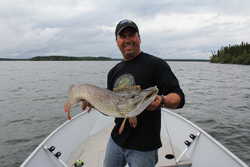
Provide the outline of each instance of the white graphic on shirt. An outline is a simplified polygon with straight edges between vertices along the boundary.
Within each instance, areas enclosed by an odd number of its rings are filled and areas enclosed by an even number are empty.
[[[114,87],[115,88],[120,88],[129,87],[135,85],[135,80],[133,76],[134,75],[132,75],[128,73],[126,74],[124,74],[118,77],[115,82]]]

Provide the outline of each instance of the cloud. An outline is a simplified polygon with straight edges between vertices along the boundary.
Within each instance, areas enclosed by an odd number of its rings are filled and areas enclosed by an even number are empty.
[[[210,52],[228,44],[236,44],[242,41],[249,42],[250,12],[248,8],[250,4],[247,0],[236,1],[234,0],[211,0],[205,1],[185,0],[163,0],[147,2],[142,0],[134,1],[130,0],[126,1],[113,1],[95,0],[91,1],[73,0],[63,0],[59,1],[55,0],[45,0],[41,1],[27,0],[0,1],[0,30],[1,40],[0,57],[20,58],[55,54],[71,56],[108,56],[117,58],[121,57],[119,51],[116,46],[114,34],[115,26],[119,20],[126,18],[132,19],[138,24],[141,34],[143,50],[161,57],[168,58],[209,58]]]

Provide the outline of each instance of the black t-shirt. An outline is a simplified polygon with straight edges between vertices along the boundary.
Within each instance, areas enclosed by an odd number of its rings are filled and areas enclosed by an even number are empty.
[[[147,87],[157,86],[159,90],[159,95],[166,95],[169,93],[175,93],[179,94],[181,98],[181,102],[179,108],[183,106],[185,102],[184,94],[180,87],[177,79],[171,70],[169,65],[163,60],[154,56],[141,52],[140,55],[129,61],[123,61],[119,63],[109,71],[108,76],[108,89],[112,90],[117,87],[136,85],[140,85],[142,89],[149,88]],[[120,146],[125,148],[138,150],[143,151],[147,151],[156,149],[161,147],[160,133],[161,125],[161,112],[160,107],[154,111],[150,111],[144,110],[141,114],[137,116],[137,124],[136,128],[131,128],[127,120],[122,134],[118,134],[118,131],[122,121],[123,121],[123,118],[115,118],[115,126],[112,131],[111,136],[114,141]]]

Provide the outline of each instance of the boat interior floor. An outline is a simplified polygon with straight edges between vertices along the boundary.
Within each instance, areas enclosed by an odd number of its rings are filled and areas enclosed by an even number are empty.
[[[73,163],[77,160],[83,160],[86,166],[93,167],[102,167],[103,165],[103,161],[105,153],[106,147],[107,142],[110,136],[112,128],[109,127],[94,135],[89,137],[86,141],[83,142],[75,152],[70,155],[72,155],[68,161],[68,163],[67,161],[68,166],[72,166]],[[180,151],[178,152],[179,151],[175,149],[175,153],[171,152],[171,146],[170,146],[166,136],[164,138],[162,135],[162,143],[163,145],[159,150],[158,154],[159,160],[156,166],[157,167],[191,167],[192,165],[191,161],[186,157],[183,158],[186,159],[182,161],[177,164],[176,161],[175,157],[171,159],[168,159],[164,157],[167,155],[180,155]]]

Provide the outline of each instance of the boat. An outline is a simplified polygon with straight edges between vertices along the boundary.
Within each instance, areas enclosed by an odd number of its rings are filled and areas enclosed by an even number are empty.
[[[110,136],[110,133],[114,123],[113,118],[105,116],[96,111],[88,112],[82,112],[74,116],[72,120],[68,120],[52,132],[28,157],[21,165],[21,167],[71,167],[75,165],[86,167],[103,167],[102,163],[104,158],[106,144]],[[178,114],[162,107],[162,122],[161,134],[162,146],[158,151],[159,160],[156,166],[159,167],[246,167],[249,165],[246,164],[226,148],[207,133],[196,125]]]

